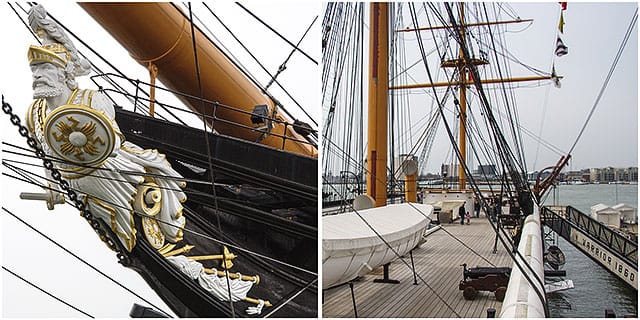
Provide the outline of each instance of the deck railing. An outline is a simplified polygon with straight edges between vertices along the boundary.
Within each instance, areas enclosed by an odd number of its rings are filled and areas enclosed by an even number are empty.
[[[137,110],[140,105],[145,106],[152,102],[143,88],[154,88],[160,91],[171,93],[182,98],[200,102],[204,105],[211,107],[212,114],[204,114],[189,110],[187,110],[154,100],[153,103],[177,120],[180,124],[187,125],[179,116],[174,113],[179,112],[190,114],[202,118],[213,124],[218,123],[232,126],[238,129],[251,131],[262,134],[267,134],[282,139],[282,145],[280,149],[284,150],[286,142],[289,141],[309,145],[317,149],[317,131],[304,125],[297,123],[292,123],[267,115],[261,115],[232,106],[225,105],[218,102],[205,99],[195,96],[165,88],[157,85],[111,73],[93,75],[91,79],[97,84],[96,80],[100,78],[112,81],[116,79],[124,80],[130,84],[135,86],[135,93],[130,93],[121,88],[105,88],[101,86],[102,91],[119,95],[129,99],[133,100],[134,112],[144,114]],[[264,123],[270,123],[282,124],[284,127],[283,134],[275,133],[262,127],[258,128],[227,120],[216,115],[216,109],[224,109],[230,112],[241,114],[247,118],[252,117],[260,118]],[[292,130],[300,134],[306,139],[299,139],[285,134]],[[169,120],[165,118],[163,120]]]

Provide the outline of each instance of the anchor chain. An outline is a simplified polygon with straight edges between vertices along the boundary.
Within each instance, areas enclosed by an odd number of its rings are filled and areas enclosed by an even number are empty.
[[[14,113],[10,104],[4,101],[4,95],[2,95],[2,109],[4,113],[10,116],[11,123],[18,128],[19,134],[27,139],[27,144],[34,149],[36,156],[42,160],[45,168],[50,172],[51,176],[59,185],[73,203],[74,207],[80,211],[80,215],[86,219],[89,224],[99,236],[102,241],[112,250],[115,252],[119,263],[127,267],[130,263],[129,260],[123,252],[123,248],[116,243],[106,232],[102,221],[94,217],[85,204],[79,197],[77,193],[71,188],[66,180],[63,180],[59,170],[55,168],[53,162],[49,159],[47,159],[44,150],[39,146],[37,141],[29,135],[29,131],[21,122],[20,118]]]

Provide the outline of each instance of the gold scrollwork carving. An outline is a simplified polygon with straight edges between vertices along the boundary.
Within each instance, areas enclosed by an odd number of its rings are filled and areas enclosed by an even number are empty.
[[[157,221],[153,217],[157,216],[162,208],[162,195],[160,191],[160,187],[154,182],[152,178],[147,178],[144,183],[139,184],[137,187],[137,191],[133,200],[133,206],[136,211],[147,215],[147,217],[141,217],[143,232],[146,239],[152,247],[158,250],[164,247],[166,238]]]
[[[135,210],[139,212],[143,213],[148,216],[153,216],[157,215],[160,211],[162,207],[162,197],[159,186],[155,183],[151,182],[145,182],[145,183],[138,185],[138,191],[135,197],[133,205]]]

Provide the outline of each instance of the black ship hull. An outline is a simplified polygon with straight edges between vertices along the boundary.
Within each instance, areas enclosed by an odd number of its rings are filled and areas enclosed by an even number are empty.
[[[230,137],[209,133],[206,139],[203,131],[117,109],[116,119],[127,140],[144,148],[156,149],[165,155],[171,166],[188,180],[185,192],[188,198],[183,213],[187,220],[184,232],[184,239],[176,248],[186,244],[195,246],[187,255],[208,255],[222,253],[222,246],[212,238],[246,250],[231,250],[237,257],[230,272],[239,272],[245,275],[259,275],[261,281],[250,290],[248,296],[269,301],[275,306],[263,309],[262,316],[277,308],[274,317],[317,317],[317,160]],[[253,304],[242,301],[232,304],[218,300],[200,286],[196,280],[190,279],[171,264],[139,235],[136,247],[122,259],[123,264],[137,271],[179,317],[246,317],[245,309]],[[200,261],[208,268],[220,268],[219,264],[209,261]],[[210,182],[212,175],[209,168],[213,169],[215,196]],[[142,230],[138,216],[136,222],[137,230]]]

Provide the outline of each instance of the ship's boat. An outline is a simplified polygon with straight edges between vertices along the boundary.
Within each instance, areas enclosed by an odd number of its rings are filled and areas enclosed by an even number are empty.
[[[546,262],[555,270],[562,268],[563,267],[566,261],[564,253],[560,250],[560,248],[554,245],[548,247],[547,252],[546,252],[544,257]]]
[[[323,234],[322,239],[323,261],[323,288],[327,289],[345,283],[365,274],[378,267],[391,262],[404,255],[421,243],[424,233],[428,227],[433,213],[433,207],[429,205],[403,203],[361,210],[323,217]]]

